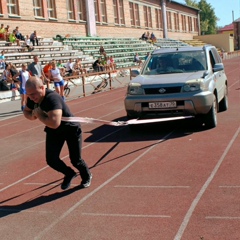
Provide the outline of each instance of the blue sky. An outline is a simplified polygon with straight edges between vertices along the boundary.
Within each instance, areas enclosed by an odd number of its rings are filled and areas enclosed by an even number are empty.
[[[214,10],[216,15],[219,19],[219,20],[217,23],[218,26],[221,27],[232,23],[233,17],[234,15],[234,20],[235,20],[240,17],[240,0],[206,0],[207,3],[211,4]],[[174,0],[174,1],[185,4],[185,1],[183,0]],[[197,0],[195,1],[199,2],[199,0]]]

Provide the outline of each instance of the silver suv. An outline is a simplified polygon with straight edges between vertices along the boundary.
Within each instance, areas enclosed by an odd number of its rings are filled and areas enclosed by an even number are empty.
[[[217,111],[224,111],[228,109],[228,87],[227,78],[224,71],[224,66],[215,46],[207,45],[203,47],[191,47],[164,49],[155,49],[145,62],[140,72],[135,70],[131,72],[133,79],[129,83],[125,100],[125,108],[127,113],[128,119],[139,118],[156,118],[182,116],[198,116],[207,127],[212,128],[217,126]]]

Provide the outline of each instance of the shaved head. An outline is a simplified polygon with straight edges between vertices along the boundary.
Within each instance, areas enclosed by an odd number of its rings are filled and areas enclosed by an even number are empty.
[[[31,76],[26,83],[26,88],[33,88],[35,89],[39,87],[43,86],[42,78],[41,80],[39,77],[35,76]]]
[[[45,86],[43,84],[42,79],[36,76],[31,76],[27,81],[25,86],[26,88],[27,96],[36,103],[40,103],[43,99],[46,93],[45,88]]]

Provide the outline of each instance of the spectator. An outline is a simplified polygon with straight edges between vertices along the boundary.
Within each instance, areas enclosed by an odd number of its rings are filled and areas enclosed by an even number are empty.
[[[103,71],[103,65],[101,63],[101,57],[99,57],[93,64],[93,68],[95,72],[99,72]]]
[[[144,59],[146,61],[150,54],[150,52],[148,52]]]
[[[20,40],[16,38],[16,30],[12,30],[14,31],[11,33],[10,33],[9,37],[9,41],[12,45],[13,44],[16,42],[19,47],[20,45]]]
[[[100,47],[99,51],[100,55],[105,55],[106,54],[103,46],[100,46]]]
[[[64,63],[63,65],[61,58],[59,61],[58,59],[57,66],[61,72],[61,75],[64,76],[65,74],[65,68]]]
[[[19,77],[20,85],[21,104],[21,110],[23,111],[26,105],[27,99],[26,91],[25,86],[27,81],[30,77],[30,73],[27,70],[27,65],[28,64],[24,63],[22,65],[22,70],[17,73],[17,74],[12,78],[17,79],[17,77]]]
[[[28,34],[27,36],[26,34],[25,45],[29,52],[34,50],[34,47],[33,47]]]
[[[64,100],[65,100],[64,93],[64,81],[60,71],[56,65],[56,63],[57,62],[53,61],[49,64],[51,64],[51,69],[50,69],[48,74],[50,81],[51,79],[54,83],[54,86],[56,91],[63,99]]]
[[[1,51],[0,60],[0,69],[5,69],[5,54],[4,56],[5,52],[4,50]]]
[[[43,71],[43,69],[41,65],[41,63],[39,63],[39,58],[36,54],[33,58],[33,62],[32,63],[28,65],[28,70],[31,76],[36,76],[40,78],[41,80],[42,78],[43,83],[46,84],[47,84],[47,88],[49,89],[49,84],[50,80],[46,77]]]
[[[134,62],[135,62],[139,64],[139,67],[142,63],[142,61],[139,56],[137,52],[134,57],[133,63]]]
[[[110,58],[110,63],[112,70],[116,70],[116,64],[113,57],[111,55]]]
[[[10,28],[8,24],[5,28],[4,32],[5,30],[4,35],[5,33],[5,40],[8,41],[9,41],[9,34],[10,36],[9,28]]]
[[[87,72],[86,68],[83,68],[81,63],[81,59],[79,58],[78,57],[75,61],[74,65],[74,69],[76,72],[77,73],[81,72],[79,73],[83,74],[86,74]]]
[[[70,58],[68,62],[66,64],[66,68],[65,72],[69,74],[71,76],[72,74],[73,76],[75,72],[74,67],[74,63],[71,58]]]
[[[0,40],[6,40],[5,30],[4,25],[5,24],[1,24],[0,29]]]
[[[148,40],[146,32],[144,32],[141,37],[140,40],[146,40],[144,41]]]
[[[153,32],[152,32],[150,37],[151,43],[153,43],[154,44],[157,40]]]
[[[43,71],[46,77],[50,79],[49,74],[49,70],[52,69],[52,61],[49,62],[43,67]]]
[[[10,69],[10,64],[5,64],[5,68],[2,75],[2,80],[7,82],[8,83],[12,83],[12,75]]]
[[[35,46],[35,43],[38,47],[39,43],[37,35],[36,30],[30,35],[30,41],[31,41],[33,46]]]
[[[20,40],[23,40],[24,42],[25,39],[21,33],[19,31],[19,27],[17,26],[15,30],[16,32],[16,38]]]
[[[16,76],[18,73],[18,71],[15,65],[10,62],[9,63],[9,69],[11,73],[12,79],[11,88],[12,90],[16,90],[20,88],[19,81],[18,77]]]

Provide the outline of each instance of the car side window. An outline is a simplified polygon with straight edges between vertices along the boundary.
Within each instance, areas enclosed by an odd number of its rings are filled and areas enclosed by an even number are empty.
[[[213,55],[211,51],[209,51],[210,60],[211,64],[212,69],[213,68],[215,64],[216,63]]]

